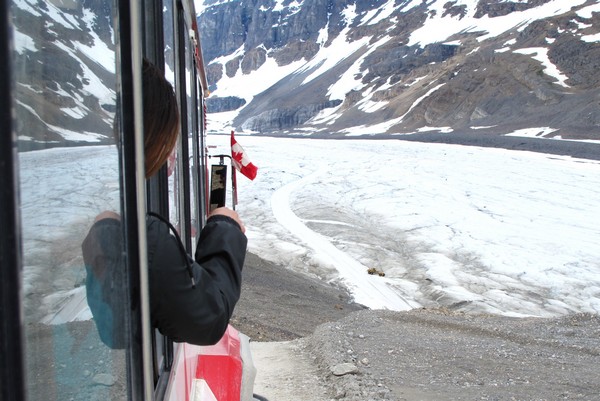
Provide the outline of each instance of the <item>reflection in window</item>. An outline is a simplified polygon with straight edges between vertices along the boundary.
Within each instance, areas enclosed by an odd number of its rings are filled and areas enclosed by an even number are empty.
[[[86,271],[82,255],[82,241],[97,215],[104,210],[120,211],[119,162],[113,132],[114,115],[116,111],[115,46],[111,0],[91,2],[14,0],[11,6],[15,47],[14,62],[17,95],[15,102],[18,140],[22,231],[24,323],[27,358],[27,391],[31,400],[63,400],[126,399],[125,351],[109,349],[101,340],[86,299]]]

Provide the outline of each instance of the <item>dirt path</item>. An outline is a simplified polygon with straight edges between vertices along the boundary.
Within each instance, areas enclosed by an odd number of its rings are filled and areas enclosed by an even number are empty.
[[[235,308],[231,324],[255,341],[287,341],[310,335],[321,324],[340,319],[354,311],[364,309],[361,305],[352,303],[348,294],[344,291],[303,275],[265,261],[252,254],[247,254],[243,273],[241,298]]]
[[[329,401],[328,390],[323,384],[317,366],[307,352],[303,350],[297,340],[284,342],[258,342],[250,343],[255,366],[259,367],[255,381],[254,392],[270,401],[299,400],[297,399],[316,401]]]

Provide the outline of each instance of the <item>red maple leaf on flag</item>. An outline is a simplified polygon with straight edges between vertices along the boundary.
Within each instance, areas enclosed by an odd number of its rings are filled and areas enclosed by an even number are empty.
[[[232,159],[234,167],[244,175],[251,180],[254,180],[257,174],[258,169],[249,159],[246,153],[243,148],[239,145],[234,137],[234,131],[231,131],[231,147]]]

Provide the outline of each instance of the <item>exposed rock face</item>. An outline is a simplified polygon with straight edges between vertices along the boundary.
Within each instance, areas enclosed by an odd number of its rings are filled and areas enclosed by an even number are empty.
[[[255,48],[247,52],[246,53],[241,62],[241,67],[242,73],[247,74],[258,69],[266,60],[266,49],[262,48]]]
[[[278,131],[293,128],[301,125],[316,115],[321,110],[339,105],[342,101],[336,100],[318,104],[307,104],[289,109],[283,108],[277,108],[266,111],[248,119],[244,123],[242,128],[246,130],[257,131],[261,132],[268,131]]]
[[[303,59],[309,60],[319,51],[319,45],[312,41],[292,41],[282,48],[273,50],[273,56],[277,62],[278,65],[287,65],[295,61]]]
[[[495,17],[507,15],[513,12],[526,10],[549,2],[551,0],[530,0],[526,2],[516,2],[512,1],[500,3],[494,0],[480,0],[477,6],[477,10],[475,14],[475,18],[480,18],[486,15],[490,17]]]
[[[333,9],[341,5],[329,0],[307,1],[298,6],[298,2],[284,1],[284,8],[275,8],[271,0],[246,0],[224,3],[216,3],[216,5],[207,7],[199,21],[202,34],[202,43],[204,55],[208,61],[220,56],[231,54],[242,46],[248,50],[263,46],[268,50],[285,47],[289,42],[316,40],[320,29],[325,27],[328,21],[328,15]]]
[[[583,39],[600,32],[600,14],[584,10],[596,2],[577,1],[572,7],[551,15],[536,16],[552,0],[506,1],[494,0],[410,2],[406,1],[311,0],[274,2],[270,0],[241,0],[227,3],[218,2],[207,6],[199,18],[203,49],[209,72],[209,82],[219,96],[219,77],[240,74],[251,76],[272,58],[282,68],[296,62],[305,65],[273,84],[265,85],[264,90],[240,108],[233,125],[240,129],[273,134],[298,131],[338,134],[359,126],[379,125],[376,134],[413,132],[422,127],[449,127],[454,130],[490,127],[485,133],[502,133],[507,126],[511,129],[551,125],[563,136],[600,138],[600,106],[596,89],[599,83],[600,43]],[[412,43],[411,38],[429,20],[442,17],[441,23],[458,24],[462,21],[474,21],[452,35],[432,43]],[[476,22],[489,20],[489,24],[508,24],[491,35],[483,28],[476,30],[469,28]],[[532,18],[511,27],[509,15],[525,12]],[[234,54],[225,65],[210,62],[216,58]],[[354,81],[340,93],[341,81]],[[327,110],[332,116],[326,121],[321,118]],[[558,78],[551,68],[556,68],[563,78]],[[241,87],[238,96],[248,98]]]
[[[246,104],[246,100],[231,96],[229,97],[212,97],[208,98],[206,104],[208,113],[230,111],[235,110],[241,107]]]

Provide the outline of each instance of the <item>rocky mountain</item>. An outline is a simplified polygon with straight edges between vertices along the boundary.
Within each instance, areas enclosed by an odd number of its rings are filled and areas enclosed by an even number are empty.
[[[226,129],[230,126],[239,131],[268,134],[325,136],[329,137],[400,134],[428,131],[508,134],[522,129],[539,128],[539,136],[600,140],[600,101],[598,68],[600,63],[600,0],[212,0],[204,0],[198,20],[211,92],[209,99],[209,128]]]
[[[204,56],[212,94],[209,98],[209,130],[222,131],[232,127],[238,131],[279,135],[307,135],[329,137],[401,134],[417,132],[463,132],[504,134],[534,127],[541,136],[600,140],[600,102],[598,91],[600,52],[600,0],[234,0],[204,0],[198,17]],[[14,29],[17,101],[15,105],[21,150],[44,146],[111,142],[115,107],[114,42],[111,21],[94,15],[111,15],[112,0],[14,0],[11,7]]]

